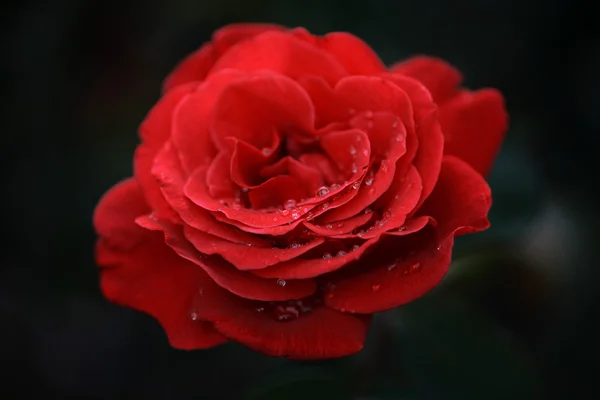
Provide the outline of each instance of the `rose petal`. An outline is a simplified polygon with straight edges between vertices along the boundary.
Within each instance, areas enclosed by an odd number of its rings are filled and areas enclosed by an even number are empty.
[[[236,186],[232,180],[231,175],[229,171],[231,162],[231,153],[224,151],[220,151],[212,161],[207,171],[206,178],[206,182],[210,195],[215,198],[232,198],[236,189]]]
[[[475,92],[463,91],[442,105],[439,112],[439,119],[445,138],[444,153],[456,156],[464,160],[484,176],[488,174],[506,132],[508,123],[508,117],[502,95],[495,89],[484,89]]]
[[[292,177],[288,175],[281,175],[270,179],[249,191],[249,199],[251,204],[254,209],[263,209],[271,207],[280,208],[284,206],[288,201],[292,200],[298,202],[308,195],[302,189],[298,182]],[[294,219],[299,219],[301,211],[294,210],[289,213],[295,212],[296,217],[289,215]]]
[[[180,163],[174,148],[168,141],[156,157],[156,161],[154,169],[160,182],[160,187],[161,193],[169,204],[178,214],[185,223],[197,229],[215,236],[237,243],[249,243],[253,245],[268,245],[268,242],[256,236],[240,230],[234,227],[216,220],[205,210],[192,203],[188,198],[184,196],[183,191],[185,180]]]
[[[260,150],[271,145],[270,135],[265,135],[265,132],[270,132],[274,127],[279,131],[294,129],[309,131],[314,127],[314,108],[308,95],[302,87],[290,78],[271,72],[264,71],[253,73],[231,84],[221,92],[216,101],[211,119],[211,133],[215,144],[220,148],[226,148],[225,138],[234,137],[251,144]]]
[[[101,238],[96,249],[96,259],[101,268],[101,288],[104,294],[110,301],[142,311],[155,317],[164,328],[173,347],[185,349],[207,348],[225,342],[225,338],[216,332],[210,323],[191,321],[188,316],[190,300],[197,290],[199,282],[208,279],[204,273],[193,265],[181,259],[156,235],[135,224],[135,218],[148,210],[139,186],[132,178],[119,184],[106,194],[98,206],[94,216],[94,225]],[[110,248],[106,246],[106,239],[112,243]]]
[[[250,246],[243,244],[239,244],[230,242],[194,229],[189,227],[184,227],[184,232],[185,236],[194,246],[201,253],[210,255],[215,254],[219,254],[238,269],[243,271],[260,269],[298,257],[325,242],[323,238],[317,238],[301,245],[284,248]]]
[[[215,102],[224,89],[244,76],[240,71],[223,71],[212,76],[200,85],[195,92],[183,99],[173,111],[172,134],[172,140],[185,171],[189,173],[199,166],[208,164],[214,158],[216,151],[209,133],[210,115],[214,108]]]
[[[316,169],[300,162],[289,156],[285,156],[274,164],[266,166],[260,170],[260,175],[264,178],[271,178],[279,175],[288,174],[294,178],[306,193],[314,194],[322,186],[324,182],[319,171]]]
[[[336,254],[324,253],[319,258],[298,258],[283,262],[264,269],[256,270],[252,271],[253,274],[264,278],[299,279],[308,279],[317,277],[340,269],[359,259],[363,254],[373,246],[377,244],[379,238],[375,238],[365,242],[356,250]]]
[[[264,312],[261,303],[238,298],[215,285],[205,287],[202,297],[198,297],[198,316],[214,323],[218,330],[229,338],[245,345],[252,349],[274,357],[286,357],[292,359],[314,359],[340,357],[356,353],[362,349],[370,321],[369,317],[346,314],[320,306],[292,321],[281,322]],[[209,307],[203,306],[204,302],[211,302]]]
[[[151,173],[151,169],[156,155],[171,133],[172,115],[173,111],[180,102],[197,88],[198,83],[194,82],[189,84],[178,87],[163,96],[159,101],[151,110],[140,127],[139,132],[142,142],[136,150],[134,157],[134,176],[141,186],[145,197],[150,206],[164,215],[172,218],[176,217],[164,199],[155,178]]]
[[[318,38],[317,43],[319,47],[334,55],[350,74],[355,75],[374,75],[382,72],[387,69],[376,53],[363,41],[354,35],[344,32],[335,32],[328,34],[321,38]]]
[[[350,180],[356,180],[358,176],[362,175],[369,164],[371,152],[370,142],[369,138],[365,132],[359,129],[351,129],[349,130],[332,132],[324,136],[321,140],[321,146],[333,162],[346,176]]]
[[[391,151],[401,151],[405,148],[406,132],[405,126],[397,116],[388,112],[363,112],[351,119],[350,126],[361,130],[367,133],[372,155],[377,160],[386,159]],[[395,150],[394,147],[400,147]]]
[[[352,231],[366,224],[373,217],[373,213],[362,213],[351,218],[333,223],[327,223],[318,225],[320,221],[314,223],[304,222],[304,225],[311,231],[318,235],[335,238],[354,237],[354,235],[347,235]]]
[[[445,156],[437,185],[429,198],[419,210],[418,214],[433,217],[438,224],[437,235],[442,240],[451,235],[456,236],[472,232],[484,230],[489,227],[489,221],[487,217],[492,201],[490,188],[481,175],[464,161],[453,156]]]
[[[233,149],[230,166],[224,169],[226,172],[231,174],[231,178],[239,187],[252,188],[257,186],[264,182],[260,172],[263,168],[273,162],[278,156],[278,148],[280,144],[280,138],[273,128],[270,133],[269,145],[260,150],[248,143],[232,137],[226,138],[226,142],[228,142]]]
[[[163,85],[163,91],[168,92],[176,86],[192,81],[200,81],[205,79],[208,73],[220,56],[226,52],[231,47],[241,41],[267,31],[272,30],[282,30],[285,28],[272,24],[232,24],[224,27],[218,30],[213,34],[212,43],[207,43],[180,62],[170,74],[165,81]]]
[[[160,230],[164,232],[166,242],[180,256],[196,264],[209,275],[216,284],[236,295],[247,299],[265,301],[281,301],[300,298],[312,295],[316,289],[316,284],[309,280],[296,280],[288,282],[284,282],[274,279],[267,279],[259,278],[247,272],[238,270],[219,256],[206,256],[198,252],[184,237],[181,227],[172,224],[167,221],[153,221],[149,219],[138,219],[138,223],[150,229]]]
[[[98,235],[108,241],[111,245],[123,250],[127,250],[133,248],[137,243],[144,230],[137,226],[134,221],[138,216],[149,212],[150,209],[145,200],[139,184],[133,178],[129,178],[117,184],[104,194],[94,212],[93,219],[93,225]]]
[[[439,104],[455,95],[462,80],[462,76],[456,69],[446,62],[437,58],[426,56],[417,56],[392,66],[390,69],[393,73],[406,75],[418,80],[429,89],[435,102]]]
[[[370,257],[364,259],[363,264],[356,267],[358,273],[333,279],[325,296],[325,301],[327,306],[343,311],[347,310],[357,313],[371,313],[388,310],[407,303],[424,295],[437,285],[445,275],[450,265],[453,240],[451,236],[440,242],[435,241],[430,231],[423,231],[403,238],[394,238],[395,245],[388,245],[387,251],[381,250],[372,252]],[[418,240],[411,240],[415,235],[419,235]]]
[[[231,68],[247,71],[260,70],[270,70],[294,78],[304,75],[312,75],[321,76],[329,82],[333,84],[347,74],[342,65],[330,54],[295,37],[291,33],[279,32],[266,32],[242,43],[229,51],[217,61],[210,73],[214,73],[220,70]]]

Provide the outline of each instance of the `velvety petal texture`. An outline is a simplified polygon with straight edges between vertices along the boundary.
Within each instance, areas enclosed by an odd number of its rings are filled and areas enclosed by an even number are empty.
[[[442,60],[421,55],[387,68],[369,45],[349,33],[335,32],[319,37],[302,28],[288,29],[274,24],[234,24],[216,31],[211,40],[182,61],[164,82],[163,94],[139,128],[141,142],[134,155],[134,176],[117,184],[102,197],[92,219],[99,238],[96,248],[102,291],[110,301],[148,313],[162,325],[172,347],[189,350],[207,348],[232,340],[269,356],[302,359],[318,359],[348,356],[363,349],[372,313],[391,309],[423,296],[443,279],[450,266],[454,236],[487,229],[492,194],[485,180],[507,129],[507,116],[501,94],[493,89],[470,91],[460,87],[462,77],[456,69]]]

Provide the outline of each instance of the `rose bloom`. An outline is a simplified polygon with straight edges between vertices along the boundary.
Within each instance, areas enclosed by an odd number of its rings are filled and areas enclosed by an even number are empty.
[[[471,91],[460,87],[461,74],[442,60],[420,56],[387,68],[369,46],[349,33],[331,33],[319,38],[300,28],[290,30],[276,25],[238,24],[219,29],[208,43],[182,61],[165,81],[162,97],[151,110],[139,129],[141,140],[133,159],[135,176],[118,183],[105,194],[95,210],[94,225],[99,237],[95,255],[101,270],[101,288],[108,300],[153,315],[163,327],[173,347],[186,350],[208,348],[231,340],[268,355],[301,359],[333,358],[352,354],[362,350],[372,314],[397,307],[423,296],[440,282],[450,266],[454,237],[487,228],[492,195],[485,179],[508,125],[502,95],[494,89]]]

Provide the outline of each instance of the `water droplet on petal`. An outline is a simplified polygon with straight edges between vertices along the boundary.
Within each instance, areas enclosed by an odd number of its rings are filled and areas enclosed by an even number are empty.
[[[373,181],[373,177],[370,177],[365,180],[365,185],[369,186],[372,185]]]
[[[375,285],[372,285],[372,288],[373,292],[376,292],[380,290],[381,286],[382,285],[377,284],[373,284]]]
[[[397,263],[395,262],[391,264],[390,264],[387,269],[389,270],[387,271],[391,271],[393,270],[397,267]]]
[[[334,184],[332,185],[331,186],[331,190],[335,190],[339,188],[341,186],[338,184]]]
[[[365,214],[368,214],[372,212],[372,209],[368,208],[367,207],[364,211]]]
[[[254,310],[258,312],[262,312],[264,311],[264,307],[258,307]]]
[[[296,201],[293,199],[289,199],[284,203],[284,207],[286,210],[290,210],[294,208],[296,205]]]
[[[352,173],[356,173],[358,171],[358,167],[356,163],[352,163],[351,168]]]
[[[263,148],[262,151],[262,152],[265,156],[269,156],[272,152],[271,149],[267,148]]]
[[[341,222],[340,222],[336,224],[337,229],[338,228],[342,228],[344,224]]]
[[[405,225],[403,225],[399,227],[398,230],[399,231],[401,232],[407,230],[407,226]]]
[[[322,259],[328,259],[332,258],[332,257],[331,253],[327,252],[328,253],[324,253],[322,257],[324,258]]]
[[[375,194],[375,188],[370,188],[369,190],[369,194],[371,195]]]
[[[241,188],[241,191],[245,193],[246,193],[250,190],[248,189],[250,188],[245,187]]]
[[[363,155],[366,156],[370,155],[369,154],[369,150],[365,149],[363,151]]]
[[[290,248],[294,249],[297,248],[301,247],[301,244],[297,242],[293,242],[290,244]]]
[[[354,146],[350,146],[349,149],[349,151],[351,155],[355,155],[357,151],[355,147]]]
[[[399,120],[400,119],[396,118],[393,123],[392,126],[392,128],[397,128],[399,124]]]
[[[322,206],[322,210],[325,210],[329,208],[329,203],[324,203]]]
[[[294,210],[291,215],[291,217],[295,220],[299,219],[300,217],[300,213],[299,215],[298,211]]]
[[[341,250],[335,255],[338,257],[342,257],[347,255],[347,253],[345,251]]]
[[[391,213],[389,211],[385,211],[383,215],[385,219],[386,218],[390,218],[391,217]]]
[[[285,216],[289,215],[290,211],[288,210],[282,210],[281,214],[284,216]]]
[[[328,187],[324,186],[320,188],[319,188],[317,192],[317,196],[322,197],[327,195],[330,191],[330,189]]]
[[[352,251],[355,251],[359,249],[360,247],[360,246],[355,244],[355,245],[352,246]]]
[[[278,218],[277,217],[273,217],[273,221],[276,222],[278,221]]]
[[[421,270],[421,264],[418,262],[414,264],[410,267],[412,272],[415,272],[419,270],[420,268]]]
[[[393,137],[395,138],[393,138],[395,142],[400,142],[402,141],[402,137],[399,135],[395,136]]]
[[[198,316],[196,312],[194,311],[193,310],[190,314],[190,318],[194,321],[196,321],[198,318]]]
[[[441,245],[438,245],[436,249],[438,251],[440,251],[442,247]]]
[[[357,181],[353,183],[352,186],[353,189],[356,190],[360,187],[360,182]]]
[[[278,279],[277,282],[278,285],[283,287],[286,286],[287,282],[286,281],[282,279]]]

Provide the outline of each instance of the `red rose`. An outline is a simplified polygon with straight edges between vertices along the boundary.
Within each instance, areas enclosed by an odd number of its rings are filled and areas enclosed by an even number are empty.
[[[182,62],[165,82],[164,94],[140,127],[141,142],[134,157],[135,176],[116,185],[105,195],[95,211],[94,224],[100,238],[97,244],[97,261],[101,268],[101,288],[108,299],[153,315],[164,328],[173,347],[184,349],[208,348],[231,339],[266,354],[301,359],[331,358],[352,354],[362,349],[372,313],[396,307],[424,295],[441,281],[449,267],[454,236],[487,229],[491,194],[485,179],[508,124],[501,94],[491,88],[473,92],[460,88],[461,75],[444,61],[419,56],[388,69],[365,43],[348,33],[332,33],[319,38],[302,29],[289,30],[271,25],[231,25],[216,32],[212,40]]]

